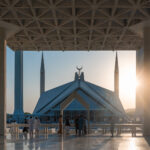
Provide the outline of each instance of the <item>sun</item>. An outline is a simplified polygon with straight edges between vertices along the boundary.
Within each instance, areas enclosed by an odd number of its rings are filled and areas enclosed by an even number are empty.
[[[139,82],[134,75],[135,74],[127,73],[128,72],[124,73],[120,80],[120,88],[125,90],[129,90],[130,89],[131,90],[135,90],[136,86],[140,85],[139,84]]]
[[[140,81],[137,77],[136,79],[136,84],[135,82],[136,87],[139,87],[140,85]]]
[[[135,97],[136,89],[139,85],[139,83],[140,85],[139,80],[136,79],[136,74],[133,70],[129,70],[125,69],[120,73],[119,86],[120,94],[120,98],[122,101],[123,106],[126,108],[130,108],[135,107]]]

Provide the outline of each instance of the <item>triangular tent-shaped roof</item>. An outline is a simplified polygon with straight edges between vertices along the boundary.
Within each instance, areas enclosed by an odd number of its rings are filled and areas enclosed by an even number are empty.
[[[104,107],[115,115],[123,117],[126,116],[124,109],[119,98],[115,93],[115,92],[109,90],[96,85],[88,82],[83,79],[85,78],[75,78],[75,81],[71,82],[68,83],[55,88],[42,93],[34,110],[33,114],[45,114],[50,111],[56,109],[60,109],[59,107],[62,102],[70,95],[74,92],[76,91],[78,94],[90,104],[90,109],[94,109],[98,110],[99,107],[97,106],[102,106]]]

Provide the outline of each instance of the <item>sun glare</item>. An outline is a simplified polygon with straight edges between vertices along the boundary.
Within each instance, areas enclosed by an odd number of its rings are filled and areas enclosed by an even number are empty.
[[[135,90],[136,86],[140,85],[139,84],[138,80],[136,80],[135,76],[129,73],[125,73],[120,82],[120,88],[125,90],[132,89],[130,90]]]
[[[140,82],[138,78],[136,78],[136,87],[139,87],[140,86]]]
[[[122,103],[125,109],[127,108],[131,108],[135,107],[135,99],[136,87],[139,86],[139,82],[140,81],[136,80],[136,75],[134,71],[133,70],[129,70],[129,71],[126,69],[124,69],[120,75],[120,85],[119,83],[120,89],[120,97],[122,101]]]

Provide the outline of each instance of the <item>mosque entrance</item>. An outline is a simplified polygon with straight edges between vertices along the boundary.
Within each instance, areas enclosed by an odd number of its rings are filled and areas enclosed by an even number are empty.
[[[89,134],[90,126],[90,122],[89,124],[90,118],[90,107],[88,103],[75,91],[71,94],[71,95],[66,98],[60,105],[60,113],[62,117],[62,122],[61,120],[62,124],[62,130],[61,130],[63,133],[63,113],[64,111],[74,100],[75,99],[79,102],[87,109],[88,115],[87,114],[88,118],[87,116],[88,126],[88,132]]]

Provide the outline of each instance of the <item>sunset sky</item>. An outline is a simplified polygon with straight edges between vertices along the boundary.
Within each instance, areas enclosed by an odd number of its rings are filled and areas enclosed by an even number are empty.
[[[46,81],[46,91],[60,85],[74,80],[74,75],[76,71],[76,66],[83,66],[83,71],[85,75],[85,80],[93,83],[102,87],[112,90],[114,90],[114,75],[115,51],[98,51],[90,52],[86,51],[72,52],[55,52],[50,51],[48,52],[44,51],[45,71],[46,77],[45,75]],[[32,51],[30,52],[24,51],[24,88],[24,112],[30,112],[32,113],[40,95],[40,72],[41,56],[42,52]],[[120,78],[120,98],[123,105],[125,109],[131,108],[135,108],[135,100],[136,78],[136,51],[118,51],[119,70]],[[13,113],[14,107],[14,51],[13,51],[7,47],[7,113]]]

